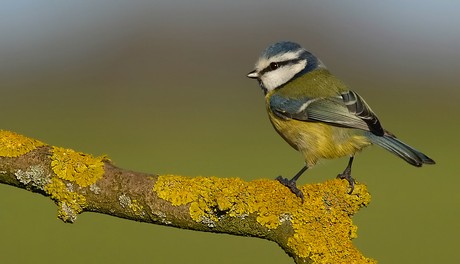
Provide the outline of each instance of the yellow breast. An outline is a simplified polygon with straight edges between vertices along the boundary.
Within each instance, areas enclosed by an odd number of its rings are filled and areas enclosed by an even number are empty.
[[[285,120],[278,117],[272,113],[270,109],[266,109],[268,110],[270,120],[276,131],[294,148],[302,153],[306,162],[308,167],[315,165],[318,160],[323,158],[330,159],[352,155],[363,148],[371,144],[369,140],[364,136],[358,130],[333,126],[324,123],[316,122],[307,122],[290,119]]]

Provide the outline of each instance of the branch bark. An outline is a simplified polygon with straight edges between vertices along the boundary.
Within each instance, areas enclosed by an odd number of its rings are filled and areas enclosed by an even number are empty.
[[[351,220],[351,216],[370,202],[370,195],[364,185],[357,184],[352,195],[347,194],[348,182],[335,179],[319,184],[306,185],[301,187],[306,199],[304,203],[286,188],[274,180],[259,179],[249,182],[236,178],[199,177],[191,178],[175,175],[159,175],[134,172],[114,166],[107,157],[95,157],[69,149],[50,146],[36,140],[22,136],[12,132],[0,130],[0,182],[42,194],[53,199],[58,206],[58,217],[66,222],[74,222],[79,214],[86,211],[96,212],[133,220],[194,230],[257,237],[274,241],[298,263],[374,263],[374,260],[364,257],[353,245],[351,240],[356,237],[356,229]]]

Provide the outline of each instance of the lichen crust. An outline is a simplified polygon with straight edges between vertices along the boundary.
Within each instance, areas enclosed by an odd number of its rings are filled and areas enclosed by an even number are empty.
[[[348,183],[337,179],[318,184],[311,184],[300,187],[305,196],[305,201],[303,202],[277,181],[262,179],[247,182],[237,178],[198,177],[192,178],[173,175],[160,175],[155,184],[153,190],[159,197],[170,202],[173,206],[189,205],[190,217],[195,221],[214,227],[216,223],[224,217],[243,217],[249,215],[255,215],[258,223],[270,230],[275,230],[284,222],[289,221],[294,231],[287,244],[299,257],[312,260],[316,263],[339,263],[344,259],[351,259],[358,260],[358,263],[374,263],[372,259],[364,258],[351,242],[356,236],[356,226],[352,224],[351,216],[370,202],[370,195],[364,185],[357,184],[352,196],[347,193]]]
[[[51,166],[54,173],[61,179],[74,182],[81,187],[86,187],[96,183],[96,181],[102,177],[104,173],[104,162],[105,156],[95,157],[91,155],[75,151],[71,149],[67,149],[59,147],[52,147]]]
[[[0,157],[17,157],[25,154],[41,146],[45,145],[44,143],[34,139],[26,137],[22,135],[9,131],[4,130],[0,130]]]
[[[55,200],[58,206],[58,217],[66,222],[74,222],[78,214],[82,212],[86,205],[86,198],[82,195],[72,191],[68,189],[64,181],[56,177],[50,179],[50,183],[46,185],[44,189],[46,193],[50,195],[53,200]]]

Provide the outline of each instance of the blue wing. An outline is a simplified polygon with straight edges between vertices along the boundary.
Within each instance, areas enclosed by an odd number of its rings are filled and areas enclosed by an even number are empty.
[[[285,119],[292,119],[309,122],[322,122],[337,126],[359,129],[369,131],[376,135],[381,136],[385,133],[377,117],[372,111],[365,101],[356,93],[352,91],[348,91],[336,97],[314,98],[305,97],[299,98],[289,98],[276,94],[272,95],[270,99],[270,109],[279,117]]]

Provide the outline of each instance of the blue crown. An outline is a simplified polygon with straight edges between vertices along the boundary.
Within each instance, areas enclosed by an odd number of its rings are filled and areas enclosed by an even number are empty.
[[[286,41],[282,41],[271,45],[262,53],[262,57],[269,58],[275,55],[288,52],[293,52],[304,49],[298,44],[293,42]]]

